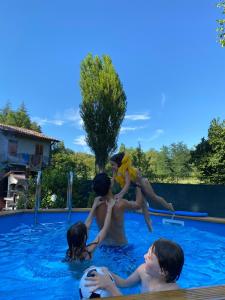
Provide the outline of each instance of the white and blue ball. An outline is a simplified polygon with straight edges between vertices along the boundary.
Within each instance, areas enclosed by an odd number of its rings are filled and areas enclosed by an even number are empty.
[[[97,267],[93,266],[88,269],[85,272],[82,277],[80,281],[79,288],[80,299],[82,300],[86,299],[99,298],[109,297],[111,296],[109,292],[105,290],[101,289],[97,289],[97,290],[93,292],[93,287],[87,287],[84,285],[88,282],[85,279],[85,278],[90,277],[94,277],[96,272],[100,274],[105,274],[105,270],[104,272],[101,267]],[[112,281],[114,281],[110,273],[108,273]]]

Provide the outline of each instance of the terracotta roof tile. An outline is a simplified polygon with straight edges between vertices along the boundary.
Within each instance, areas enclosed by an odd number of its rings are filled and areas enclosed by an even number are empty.
[[[14,133],[20,134],[20,135],[33,137],[44,140],[54,141],[58,142],[60,141],[52,137],[49,137],[43,134],[33,130],[28,129],[15,126],[9,125],[4,124],[0,123],[0,130],[8,131]]]

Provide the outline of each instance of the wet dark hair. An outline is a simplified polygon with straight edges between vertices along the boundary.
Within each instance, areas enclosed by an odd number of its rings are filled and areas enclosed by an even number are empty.
[[[166,239],[160,238],[153,243],[152,248],[153,252],[156,256],[158,259],[161,270],[165,272],[166,282],[170,283],[174,282],[179,279],[183,267],[184,261],[184,253],[181,247],[176,243],[172,241]]]
[[[120,152],[114,155],[110,158],[110,161],[115,162],[118,166],[119,167],[121,166],[123,158],[125,154],[125,152]]]
[[[83,222],[79,221],[70,227],[67,232],[67,241],[69,249],[68,249],[66,253],[66,258],[63,260],[69,262],[75,260],[79,260],[81,261],[85,259],[85,257],[84,253],[86,252],[89,256],[90,259],[92,256],[92,252],[88,251],[87,247],[96,244],[96,246],[99,242],[99,237],[96,242],[89,243],[91,244],[86,245],[87,239],[87,227]]]
[[[105,173],[98,173],[93,180],[93,189],[97,196],[102,196],[102,197],[106,195],[109,191],[111,185],[111,181],[107,174]]]
[[[84,251],[86,246],[87,236],[87,229],[86,225],[82,222],[77,222],[68,229],[67,234],[67,241],[69,249],[67,251],[67,255],[71,260],[78,259],[82,260],[82,254]]]

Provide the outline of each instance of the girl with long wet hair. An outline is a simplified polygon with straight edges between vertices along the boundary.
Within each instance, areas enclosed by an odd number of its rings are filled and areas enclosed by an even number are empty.
[[[111,219],[112,209],[115,203],[115,199],[110,199],[107,203],[107,212],[104,223],[103,227],[97,235],[93,242],[87,245],[88,233],[89,229],[93,220],[95,214],[95,210],[101,203],[101,197],[96,197],[90,212],[85,222],[78,222],[73,225],[68,229],[67,233],[67,237],[68,249],[66,253],[66,261],[76,261],[91,260],[93,253],[96,248],[102,241],[105,237],[109,228]]]

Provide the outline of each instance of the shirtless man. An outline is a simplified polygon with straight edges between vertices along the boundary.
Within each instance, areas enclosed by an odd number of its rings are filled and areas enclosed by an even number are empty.
[[[94,277],[86,278],[87,282],[85,286],[93,287],[93,292],[98,288],[107,290],[113,296],[122,295],[118,287],[130,287],[140,283],[141,285],[141,292],[161,291],[178,289],[179,287],[176,281],[178,280],[182,270],[184,262],[184,254],[182,248],[176,243],[162,238],[155,241],[144,256],[145,262],[138,267],[126,280],[111,272],[110,273],[115,282],[112,281],[109,275],[109,272],[107,268],[102,268],[104,274],[95,273]]]
[[[123,245],[127,244],[127,240],[125,235],[124,222],[124,214],[126,210],[136,210],[141,208],[143,204],[143,200],[141,190],[138,186],[136,189],[136,201],[130,201],[123,199],[118,200],[113,208],[111,219],[111,223],[107,233],[106,237],[103,242],[106,245]],[[100,173],[94,178],[93,183],[93,190],[95,191],[96,195],[101,197],[102,204],[97,208],[95,214],[97,223],[100,230],[103,227],[107,209],[106,202],[109,199],[114,197],[112,193],[111,186],[111,181],[109,177],[104,173]]]

